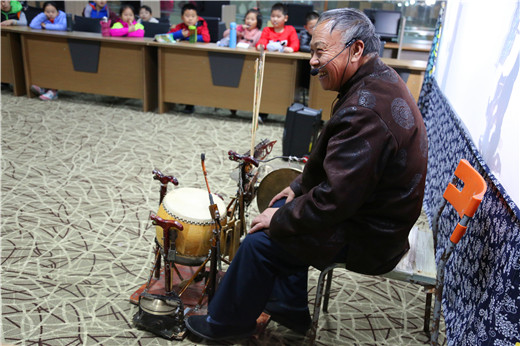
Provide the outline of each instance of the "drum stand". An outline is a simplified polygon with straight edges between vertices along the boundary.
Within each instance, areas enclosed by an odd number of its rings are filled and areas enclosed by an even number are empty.
[[[160,246],[157,244],[155,251],[155,256],[154,265],[149,278],[143,292],[139,294],[139,309],[133,318],[133,322],[138,328],[147,330],[167,339],[183,339],[186,331],[184,323],[183,303],[178,295],[173,291],[171,281],[171,265],[175,257],[175,251],[170,250],[170,242],[175,246],[175,240],[177,236],[177,231],[182,231],[184,226],[175,220],[166,220],[151,214],[152,223],[163,228],[164,240],[164,250],[162,254],[164,258],[164,294],[154,294],[149,292],[154,273],[157,280],[160,278],[161,254]],[[161,172],[154,170],[154,179],[161,181],[160,200],[160,204],[166,193],[166,186],[169,181],[176,186],[178,183],[176,178],[169,176],[164,176]],[[169,241],[171,236],[172,242]]]

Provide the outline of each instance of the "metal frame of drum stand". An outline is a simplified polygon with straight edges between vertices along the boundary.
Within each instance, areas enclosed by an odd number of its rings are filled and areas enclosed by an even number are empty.
[[[213,235],[211,239],[211,247],[206,258],[191,277],[191,278],[185,281],[175,263],[175,241],[177,237],[177,231],[183,231],[183,226],[175,220],[164,220],[156,215],[151,215],[153,224],[163,228],[164,242],[163,240],[164,248],[162,250],[156,238],[155,259],[153,269],[146,286],[145,291],[149,288],[153,277],[160,280],[161,266],[161,257],[163,258],[164,264],[165,294],[173,294],[172,269],[173,269],[183,284],[181,290],[177,294],[179,298],[194,281],[196,281],[202,271],[210,261],[210,269],[209,273],[206,277],[206,282],[202,291],[198,302],[195,307],[197,310],[201,306],[205,296],[208,295],[208,303],[212,298],[216,289],[217,268],[221,268],[220,261],[229,262],[222,258],[219,253],[220,243],[220,235],[222,227],[220,221],[220,214],[215,203],[210,203],[210,212],[216,226],[213,230]],[[167,183],[170,182],[178,186],[177,179],[172,176],[166,176],[157,170],[153,170],[154,179],[161,182],[159,205],[161,205],[167,193]],[[174,231],[172,236],[169,232]]]
[[[224,231],[220,222],[220,215],[216,204],[214,204],[210,192],[210,213],[215,222],[210,250],[206,258],[189,280],[185,281],[175,263],[175,241],[177,237],[177,231],[183,231],[183,225],[175,220],[165,220],[155,215],[150,216],[153,224],[163,228],[164,242],[164,250],[155,238],[154,262],[152,270],[143,291],[139,296],[139,304],[141,309],[141,297],[148,295],[160,302],[169,299],[175,299],[180,306],[177,310],[174,322],[175,326],[164,328],[159,332],[152,326],[147,326],[144,319],[138,319],[140,323],[136,323],[136,316],[133,321],[140,326],[166,338],[180,339],[184,338],[185,331],[184,326],[179,325],[188,313],[197,311],[203,306],[204,297],[208,296],[208,305],[215,293],[217,285],[217,274],[221,268],[221,261],[229,264],[238,249],[240,239],[245,233],[245,220],[246,210],[255,196],[255,186],[259,172],[252,173],[253,168],[259,166],[259,161],[264,159],[271,151],[276,141],[269,141],[265,139],[254,148],[253,157],[248,154],[240,155],[230,150],[228,153],[229,159],[239,162],[239,174],[237,195],[232,199],[227,208],[231,217]],[[194,308],[185,309],[181,298],[183,294],[194,281],[199,281],[201,272],[205,269],[208,262],[210,262],[210,269],[205,276],[206,280],[199,299]],[[167,193],[167,186],[169,182],[177,186],[178,182],[174,176],[166,176],[157,170],[153,170],[154,180],[161,182],[159,204],[160,206]],[[161,256],[164,262],[164,295],[152,295],[148,294],[153,278],[160,281],[161,273]],[[173,289],[173,269],[181,281],[181,290],[177,294]],[[223,254],[219,253],[221,249],[220,245],[222,237],[225,243]],[[164,319],[163,324],[172,324],[172,320]],[[202,163],[205,176],[206,175],[203,158]],[[152,325],[157,321],[149,320]],[[227,254],[229,261],[224,258]]]

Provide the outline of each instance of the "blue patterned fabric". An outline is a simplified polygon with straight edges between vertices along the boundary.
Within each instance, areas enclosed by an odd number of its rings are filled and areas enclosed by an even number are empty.
[[[446,7],[446,2],[441,2],[440,9],[433,37],[431,49],[429,55],[425,76],[425,80],[429,80],[435,71],[435,68],[438,55],[438,51],[441,37],[444,20],[444,14]]]
[[[442,307],[446,325],[446,334],[449,345],[514,345],[520,341],[520,232],[519,209],[509,197],[494,176],[488,173],[488,169],[463,126],[439,88],[434,76],[425,80],[419,101],[419,107],[424,118],[428,134],[429,146],[428,152],[429,156],[424,205],[430,224],[436,219],[443,201],[442,195],[448,183],[452,180],[454,171],[461,157],[467,159],[486,180],[488,188],[481,205],[474,218],[470,223],[466,234],[457,245],[446,266],[446,273]],[[456,212],[451,206],[447,206],[439,219],[437,239],[437,263],[459,218]]]

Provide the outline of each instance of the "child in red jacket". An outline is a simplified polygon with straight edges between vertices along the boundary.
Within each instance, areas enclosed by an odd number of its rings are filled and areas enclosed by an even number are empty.
[[[190,35],[188,28],[190,26],[197,26],[197,42],[210,42],[210,36],[206,21],[201,17],[198,16],[196,7],[192,3],[187,3],[182,7],[181,14],[181,18],[183,22],[170,29],[169,33],[173,33],[173,38],[177,40],[188,40]]]
[[[277,3],[272,6],[271,13],[271,22],[274,27],[267,27],[263,29],[261,37],[256,46],[258,50],[261,46],[270,51],[277,51],[289,53],[290,52],[298,52],[300,44],[297,33],[294,27],[290,25],[285,25],[288,19],[287,8],[283,3]]]

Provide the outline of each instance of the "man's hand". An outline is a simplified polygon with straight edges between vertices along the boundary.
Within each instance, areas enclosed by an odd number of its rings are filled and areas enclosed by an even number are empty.
[[[252,222],[252,226],[250,230],[249,229],[248,234],[251,234],[261,230],[265,228],[269,228],[272,217],[274,214],[278,209],[276,208],[267,208],[264,212],[254,218]]]
[[[272,200],[270,201],[268,206],[270,207],[278,200],[285,197],[287,198],[285,203],[287,204],[288,203],[294,199],[295,195],[292,189],[288,186],[283,190],[272,198]]]

